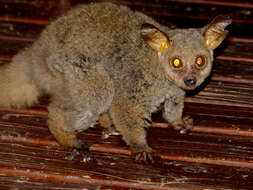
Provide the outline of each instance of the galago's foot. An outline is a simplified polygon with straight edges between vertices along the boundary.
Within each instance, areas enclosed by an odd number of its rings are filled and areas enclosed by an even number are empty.
[[[184,134],[193,129],[193,119],[189,116],[185,116],[181,119],[183,120],[179,120],[172,123],[172,125],[175,130],[179,130],[181,134]]]
[[[67,157],[66,158],[66,159],[71,160],[76,159],[74,158],[78,158],[80,162],[85,163],[91,162],[95,160],[94,159],[89,149],[88,145],[87,145],[83,143],[82,144],[80,140],[79,142],[79,145],[77,149],[77,147],[71,148],[71,154]]]
[[[138,145],[140,146],[134,146],[134,149],[132,146],[132,155],[131,155],[137,162],[149,164],[151,163],[152,164],[156,162],[156,160],[160,160],[159,154],[158,156],[157,153],[149,147],[147,146],[142,146]]]
[[[114,127],[109,127],[111,128],[105,129],[102,131],[102,135],[101,138],[104,139],[108,139],[110,136],[115,135],[119,135],[121,134],[117,131],[116,130]]]

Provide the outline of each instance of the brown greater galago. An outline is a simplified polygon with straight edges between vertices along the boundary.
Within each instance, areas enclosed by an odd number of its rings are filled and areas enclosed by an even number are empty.
[[[231,23],[231,19],[225,16],[218,16],[209,24],[203,28],[173,29],[161,25],[149,17],[139,12],[135,12],[124,6],[120,6],[110,3],[92,3],[90,4],[77,6],[64,15],[52,22],[42,33],[38,40],[28,47],[18,53],[9,64],[3,65],[0,69],[0,107],[15,107],[20,108],[30,106],[37,102],[39,97],[44,94],[51,94],[51,102],[49,106],[48,127],[56,139],[61,145],[78,149],[82,149],[84,144],[76,135],[80,132],[92,127],[99,121],[102,126],[111,129],[113,125],[121,135],[137,160],[152,161],[155,151],[147,145],[146,134],[146,129],[150,124],[151,114],[164,104],[164,118],[177,129],[183,132],[192,127],[192,119],[188,117],[181,117],[184,105],[185,90],[193,90],[202,83],[211,71],[213,58],[213,51],[224,39],[228,32],[225,27]]]

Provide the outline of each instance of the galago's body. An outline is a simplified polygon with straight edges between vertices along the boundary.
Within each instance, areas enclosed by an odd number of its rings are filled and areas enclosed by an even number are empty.
[[[82,148],[82,142],[76,138],[76,134],[94,125],[99,121],[104,127],[111,128],[113,124],[115,129],[121,134],[124,140],[130,147],[138,160],[152,159],[153,150],[147,145],[145,128],[150,125],[152,111],[156,111],[164,102],[164,118],[176,128],[190,128],[193,121],[189,118],[182,118],[185,90],[192,90],[202,83],[209,74],[211,70],[213,58],[213,49],[217,47],[225,37],[227,32],[224,28],[232,21],[225,17],[218,17],[208,26],[198,29],[176,29],[172,30],[159,24],[149,17],[137,12],[132,11],[124,6],[119,6],[109,3],[96,3],[77,7],[50,24],[42,33],[39,39],[31,46],[22,51],[14,57],[12,63],[0,67],[0,105],[7,107],[21,107],[30,106],[37,102],[38,98],[44,94],[50,94],[52,101],[48,108],[49,112],[48,126],[50,130],[60,144],[69,147]]]

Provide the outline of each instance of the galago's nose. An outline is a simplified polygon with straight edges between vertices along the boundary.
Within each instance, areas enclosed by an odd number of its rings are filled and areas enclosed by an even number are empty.
[[[196,79],[193,77],[188,77],[190,78],[185,78],[184,81],[185,85],[189,87],[191,87],[195,85],[196,83]]]

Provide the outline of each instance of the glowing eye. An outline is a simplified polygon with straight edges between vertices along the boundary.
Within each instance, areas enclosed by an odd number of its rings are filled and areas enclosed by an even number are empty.
[[[199,69],[204,69],[206,65],[206,60],[205,56],[198,56],[197,58],[196,56],[195,62],[196,68]]]
[[[178,58],[173,58],[170,62],[171,65],[174,70],[181,70],[183,67],[183,65],[182,61]]]

